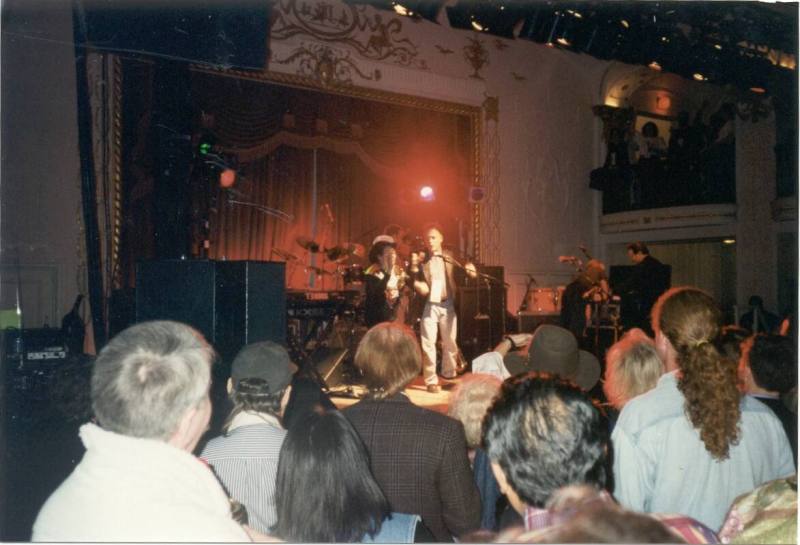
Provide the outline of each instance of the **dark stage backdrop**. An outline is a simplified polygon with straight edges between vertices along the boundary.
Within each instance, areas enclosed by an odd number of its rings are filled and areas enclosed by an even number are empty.
[[[333,272],[337,264],[324,262],[321,253],[313,255],[295,242],[300,236],[312,239],[323,248],[348,245],[360,251],[342,265],[363,264],[371,241],[391,223],[407,228],[411,235],[421,235],[424,224],[435,220],[444,227],[445,243],[459,253],[467,251],[471,212],[468,196],[474,173],[474,119],[468,115],[417,107],[199,71],[189,71],[188,93],[181,96],[181,106],[191,110],[192,120],[188,135],[176,130],[175,139],[192,141],[186,196],[172,194],[174,208],[188,209],[189,257],[235,260],[284,260],[287,253],[297,258],[287,260],[287,285],[291,288],[341,288],[341,274],[312,277],[308,271],[311,265]],[[123,216],[121,251],[122,287],[134,287],[136,261],[159,257],[156,228],[164,203],[159,201],[157,168],[155,164],[154,113],[163,107],[165,89],[155,87],[157,65],[123,59],[123,123],[122,140]],[[233,166],[239,174],[231,190],[219,187],[220,165]],[[423,184],[434,187],[435,201],[423,202],[418,191]],[[198,142],[207,137],[214,143],[211,155],[198,154]]]
[[[193,75],[193,93],[198,107],[212,123],[219,153],[236,158],[241,176],[233,191],[221,189],[212,177],[211,183],[210,232],[209,258],[276,260],[281,252],[289,252],[299,259],[287,262],[287,284],[293,288],[311,287],[307,266],[312,264],[334,272],[336,264],[324,263],[321,255],[312,256],[295,242],[298,237],[312,237],[323,249],[354,242],[368,250],[371,241],[390,223],[398,223],[418,235],[425,222],[437,220],[444,225],[447,242],[459,248],[459,223],[469,226],[470,142],[472,128],[467,117],[270,84],[197,73]],[[336,274],[314,278],[314,288],[337,288]],[[436,201],[422,202],[418,190],[426,184],[435,187]],[[288,222],[242,201],[288,214],[293,218]]]

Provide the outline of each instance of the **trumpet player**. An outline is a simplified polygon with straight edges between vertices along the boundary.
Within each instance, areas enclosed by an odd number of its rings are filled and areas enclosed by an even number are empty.
[[[365,270],[365,321],[367,326],[371,327],[377,323],[391,321],[402,321],[404,314],[404,303],[402,295],[408,279],[406,271],[399,265],[396,248],[396,244],[393,238],[387,235],[380,235],[374,240],[369,253],[370,266]]]

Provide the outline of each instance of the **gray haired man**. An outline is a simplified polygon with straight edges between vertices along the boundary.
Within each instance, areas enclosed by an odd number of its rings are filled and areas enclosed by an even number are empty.
[[[128,542],[224,542],[249,541],[248,533],[232,519],[228,497],[208,466],[193,456],[192,452],[207,428],[211,412],[209,395],[210,371],[215,352],[197,331],[183,324],[167,321],[138,323],[117,335],[100,353],[94,365],[91,388],[92,403],[97,422],[85,424],[79,432],[87,451],[74,471],[49,498],[38,515],[33,528],[33,541]]]

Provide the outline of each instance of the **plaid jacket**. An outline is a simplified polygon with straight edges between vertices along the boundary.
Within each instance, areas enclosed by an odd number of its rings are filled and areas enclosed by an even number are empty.
[[[373,473],[391,505],[391,511],[421,515],[423,522],[438,541],[446,542],[479,528],[481,515],[479,494],[471,471],[462,423],[444,415],[416,406],[403,393],[379,401],[363,400],[343,411],[360,435],[369,451]]]

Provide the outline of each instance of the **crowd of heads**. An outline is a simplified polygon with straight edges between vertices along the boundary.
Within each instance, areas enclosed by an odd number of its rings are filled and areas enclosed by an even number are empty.
[[[577,369],[571,376],[549,373],[545,360],[561,359],[559,370],[582,364],[577,344],[563,348],[563,337],[544,326],[534,337],[529,356],[539,362],[539,367],[503,380],[490,375],[475,374],[465,377],[453,395],[447,414],[463,423],[467,448],[484,450],[499,488],[518,513],[530,507],[566,513],[577,497],[609,487],[611,446],[605,410],[574,381],[579,381]],[[652,309],[653,340],[638,328],[628,332],[607,351],[603,390],[611,407],[621,410],[630,400],[654,388],[665,372],[677,371],[677,386],[685,400],[685,414],[713,458],[724,461],[740,438],[742,382],[782,395],[797,387],[796,349],[785,336],[752,335],[738,328],[722,327],[722,314],[710,295],[693,287],[677,287],[664,292]],[[130,437],[162,440],[191,452],[209,423],[211,366],[216,357],[213,348],[192,328],[175,322],[161,321],[138,324],[117,335],[100,353],[95,363],[91,386],[94,415],[103,429]],[[368,451],[358,432],[342,413],[319,409],[312,411],[288,431],[280,451],[276,480],[277,520],[273,535],[292,542],[350,542],[377,535],[392,508],[372,473]],[[282,347],[268,341],[246,346],[232,363],[229,391],[233,407],[228,424],[240,413],[259,413],[281,418],[295,367]],[[382,400],[397,395],[421,373],[423,357],[415,334],[406,326],[384,322],[368,330],[359,344],[353,360],[368,390],[367,399]],[[574,541],[636,538],[646,541],[667,541],[674,536],[648,517],[605,504],[583,510],[549,537],[564,542]],[[647,255],[647,247],[632,245],[631,252]],[[587,367],[596,383],[596,363]],[[278,364],[263,366],[265,359]]]

